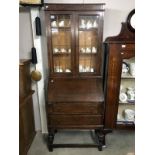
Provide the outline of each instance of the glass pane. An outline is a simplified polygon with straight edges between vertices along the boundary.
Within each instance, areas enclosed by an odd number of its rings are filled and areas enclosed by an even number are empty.
[[[79,31],[79,44],[80,52],[83,53],[97,53],[97,44],[98,32],[96,31]]]
[[[60,55],[62,56],[58,55],[56,56],[54,56],[54,72],[60,73],[65,72],[66,73],[70,73],[71,71],[71,65],[70,61],[71,57],[70,55],[64,55],[66,56]]]
[[[127,123],[134,122],[135,118],[135,59],[134,57],[130,59],[124,59],[122,65],[122,75],[120,88],[119,101],[119,106],[117,118],[117,121],[123,121]]]
[[[65,73],[70,73],[72,69],[71,66],[71,37],[70,20],[70,16],[68,15],[51,15],[51,21],[52,39],[52,48],[53,58],[54,72],[60,73],[64,72]]]
[[[79,72],[96,72],[96,61],[97,45],[97,31],[79,31]]]
[[[71,32],[72,31],[68,30],[52,29],[52,42],[53,50],[53,54],[62,53],[60,54],[67,53],[71,53]]]
[[[71,22],[70,17],[70,15],[51,15],[51,27],[54,27],[52,28],[57,27],[70,27]]]
[[[79,28],[84,29],[98,28],[98,20],[99,16],[80,16],[79,23]]]
[[[98,29],[98,20],[99,16],[93,15],[95,16],[80,16],[79,19],[79,72],[82,73],[84,72],[93,73],[97,71],[96,67],[96,63],[98,48]]]

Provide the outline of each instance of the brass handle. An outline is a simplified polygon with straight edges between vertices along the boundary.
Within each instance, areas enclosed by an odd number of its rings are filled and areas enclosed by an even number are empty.
[[[126,48],[126,45],[124,44],[121,45],[122,48]]]
[[[35,70],[36,71],[32,71],[31,74],[31,79],[35,81],[40,81],[42,77],[41,73],[39,71]]]

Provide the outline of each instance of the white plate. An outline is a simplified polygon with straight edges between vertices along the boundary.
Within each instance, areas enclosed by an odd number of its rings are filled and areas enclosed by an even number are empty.
[[[128,99],[126,94],[124,93],[120,93],[119,98],[120,101],[122,102],[126,102],[127,100]]]

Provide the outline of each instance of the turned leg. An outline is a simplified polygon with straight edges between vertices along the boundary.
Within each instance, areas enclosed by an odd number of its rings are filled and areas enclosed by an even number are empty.
[[[100,134],[98,137],[99,142],[99,146],[98,147],[99,151],[102,151],[103,147],[104,145],[105,147],[105,135],[104,134]]]
[[[102,151],[103,147],[104,145],[105,147],[105,135],[103,129],[97,129],[99,130],[95,130],[96,135],[98,139],[98,147],[99,151]]]
[[[53,151],[53,147],[54,135],[55,132],[53,130],[52,132],[50,131],[48,135],[48,148],[51,153]]]

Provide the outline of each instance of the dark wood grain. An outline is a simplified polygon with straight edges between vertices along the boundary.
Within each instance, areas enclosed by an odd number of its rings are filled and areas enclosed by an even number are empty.
[[[103,117],[102,116],[102,115],[77,115],[73,114],[75,115],[51,115],[47,116],[51,118],[49,118],[49,124],[50,124],[54,127],[58,125],[61,126],[66,125],[70,126],[75,125],[79,126],[82,125],[98,125],[102,124]]]
[[[130,125],[120,124],[118,125],[116,124],[117,120],[117,116],[119,101],[119,95],[121,79],[122,65],[122,63],[123,59],[127,59],[131,58],[135,56],[135,34],[128,30],[127,25],[127,23],[122,23],[122,28],[120,34],[117,36],[112,37],[108,37],[105,42],[106,51],[105,51],[107,54],[106,63],[106,79],[105,92],[106,90],[105,101],[106,105],[105,106],[105,126],[108,128],[116,128],[116,127],[121,129],[124,128],[128,129],[129,128],[134,128],[134,124]]]
[[[49,82],[48,89],[48,101],[49,103],[54,102],[103,102],[104,100],[103,92],[102,87],[102,80],[100,79],[80,79],[76,78],[74,79],[70,79],[64,78],[66,79],[56,78],[58,79],[53,79],[53,82]]]
[[[116,129],[119,130],[134,130],[135,129],[135,125],[133,124],[129,124],[121,123],[117,123],[116,125]]]
[[[104,7],[105,3],[97,4],[62,4],[64,5],[60,4],[62,5],[58,4],[50,4],[46,3],[44,6],[44,9],[47,11],[104,11]]]
[[[45,4],[44,9],[45,7],[46,25],[47,39],[49,68],[48,89],[46,105],[47,119],[48,129],[49,133],[48,138],[48,145],[49,151],[53,151],[54,131],[58,129],[89,129],[100,130],[104,131],[104,113],[105,105],[104,101],[103,80],[103,48],[102,44],[103,40],[103,20],[104,4],[50,4]],[[52,39],[51,26],[51,22],[50,15],[66,15],[70,16],[71,24],[69,28],[58,28],[58,30],[71,30],[71,73],[54,73],[54,58],[63,56],[59,54],[53,54],[53,48]],[[95,62],[95,66],[96,70],[92,73],[80,73],[79,70],[79,43],[79,30],[84,31],[91,34],[95,34],[96,38],[95,43],[97,49],[97,53],[93,55]],[[80,16],[84,16],[91,17],[89,16],[97,17],[98,24],[98,28],[93,28],[89,30],[79,29]],[[105,132],[99,132],[104,134],[99,136],[100,140],[104,139]],[[104,144],[100,143],[100,147]],[[85,57],[84,54],[81,56]],[[60,41],[61,44],[61,38]]]
[[[30,60],[21,59],[20,61],[19,70],[19,95],[20,99],[21,99],[25,98],[30,91],[31,89],[31,83],[30,72],[29,67],[30,69]]]
[[[47,108],[49,114],[102,114],[103,112],[103,108],[104,108],[102,103],[90,102],[92,103],[79,103],[75,102],[69,103],[57,102],[59,103],[54,102],[56,103],[50,103],[52,104],[48,106],[48,110]]]
[[[103,124],[97,125],[86,125],[88,124],[80,125],[59,125],[53,126],[52,124],[48,124],[48,129],[50,133],[51,131],[51,129],[65,129],[66,130],[70,129],[73,130],[71,129],[75,130],[73,129],[82,130],[87,130],[91,129],[92,130],[99,129],[103,129],[104,127],[104,125]]]
[[[20,60],[19,71],[19,149],[20,155],[26,155],[29,148],[35,135],[34,117],[33,110],[33,106],[32,95],[34,92],[35,91],[31,90],[31,86],[30,67],[30,60],[26,60],[22,59],[24,60]]]

